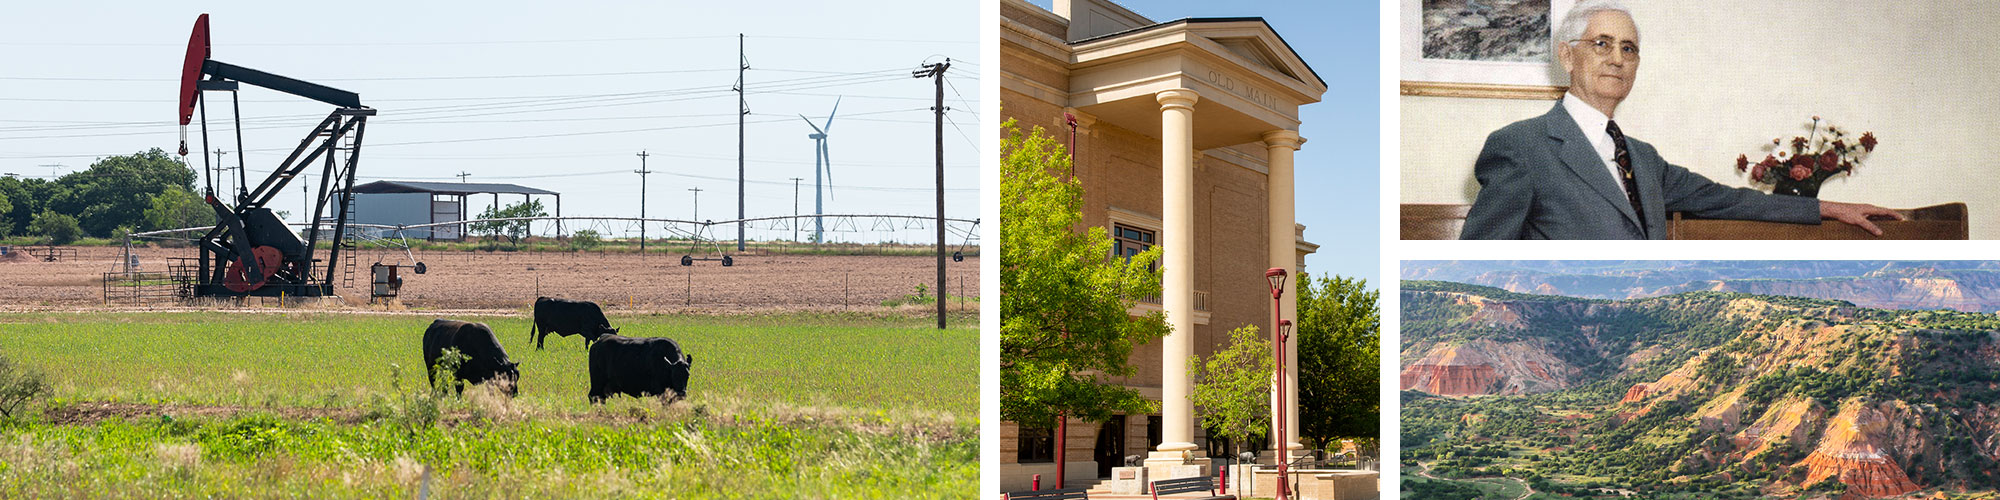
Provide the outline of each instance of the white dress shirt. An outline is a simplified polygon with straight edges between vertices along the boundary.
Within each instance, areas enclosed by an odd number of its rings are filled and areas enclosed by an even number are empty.
[[[1605,165],[1614,185],[1619,187],[1621,192],[1625,190],[1620,170],[1615,160],[1616,147],[1613,139],[1606,130],[1611,118],[1569,92],[1561,101],[1562,106],[1579,127]]]

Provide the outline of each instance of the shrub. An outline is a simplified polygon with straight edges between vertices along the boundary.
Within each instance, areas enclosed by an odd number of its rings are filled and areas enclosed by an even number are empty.
[[[5,356],[0,356],[0,419],[12,420],[21,416],[28,409],[49,395],[49,388],[42,374],[28,368],[19,366]]]
[[[576,231],[572,236],[570,242],[570,246],[572,250],[594,250],[601,246],[603,242],[601,234],[594,230],[586,229]]]
[[[913,294],[883,301],[882,305],[886,307],[895,307],[907,304],[917,304],[922,305],[935,303],[938,298],[930,293],[930,286],[920,283],[913,287]]]
[[[420,430],[434,427],[442,415],[445,400],[453,396],[460,383],[455,374],[458,368],[467,358],[455,348],[445,349],[436,364],[429,367],[430,383],[426,388],[415,390],[405,390],[400,363],[390,365],[392,387],[398,400],[394,406],[381,413],[413,435]]]

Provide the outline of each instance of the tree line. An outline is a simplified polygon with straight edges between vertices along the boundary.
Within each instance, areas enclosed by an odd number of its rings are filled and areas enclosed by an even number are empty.
[[[67,244],[84,237],[112,237],[141,231],[213,225],[216,216],[197,193],[195,172],[160,149],[154,148],[140,153],[99,158],[84,170],[69,173],[54,179],[0,177],[0,237],[29,236],[54,244]]]

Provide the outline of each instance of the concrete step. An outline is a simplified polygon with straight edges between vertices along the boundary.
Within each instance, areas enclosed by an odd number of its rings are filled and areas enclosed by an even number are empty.
[[[1101,488],[1107,487],[1108,480],[1104,479],[1081,479],[1065,478],[1065,486],[1071,488],[1083,487],[1088,488],[1094,491]]]

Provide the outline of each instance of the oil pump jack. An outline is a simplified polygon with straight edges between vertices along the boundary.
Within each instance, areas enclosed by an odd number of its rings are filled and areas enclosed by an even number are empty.
[[[341,257],[341,239],[347,228],[351,190],[367,119],[377,111],[361,105],[358,94],[218,61],[211,58],[207,13],[196,20],[186,53],[179,98],[180,156],[188,155],[187,128],[199,110],[203,150],[209,147],[206,114],[206,92],[229,91],[233,108],[241,110],[235,94],[242,83],[335,105],[336,109],[323,119],[268,177],[251,190],[244,180],[240,115],[232,113],[237,134],[238,183],[234,193],[217,193],[213,169],[205,169],[205,201],[217,215],[217,225],[197,240],[200,254],[191,280],[183,282],[182,295],[206,297],[277,296],[317,297],[335,295],[332,277]],[[320,179],[311,222],[302,241],[267,205],[284,187],[318,162]],[[321,261],[313,256],[321,237],[333,242],[324,261],[324,272],[316,272]],[[334,218],[331,234],[320,231],[328,216]],[[346,152],[345,161],[336,161],[337,152]],[[209,155],[203,153],[203,164],[207,167]]]

